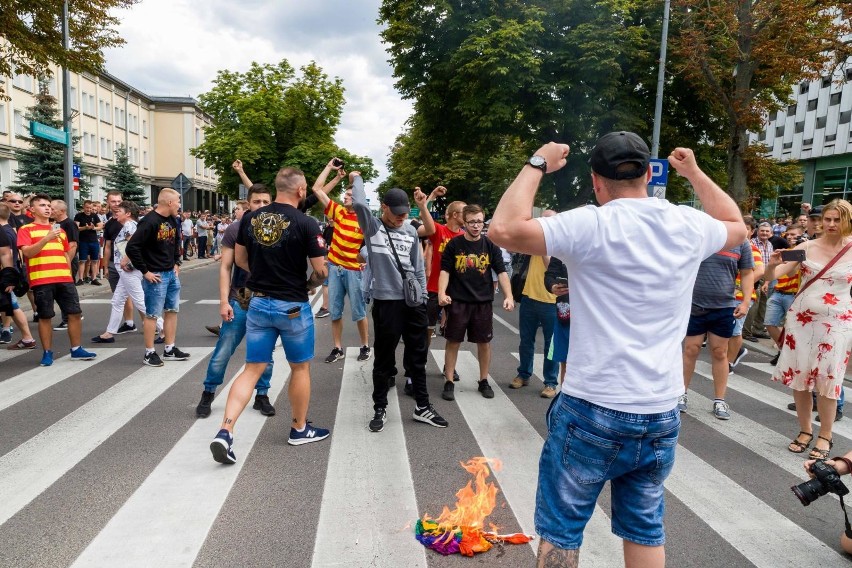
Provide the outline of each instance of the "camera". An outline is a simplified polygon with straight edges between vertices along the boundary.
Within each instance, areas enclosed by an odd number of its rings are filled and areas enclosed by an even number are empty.
[[[834,493],[842,497],[850,492],[841,479],[835,468],[826,464],[823,460],[816,460],[809,470],[815,475],[815,478],[790,488],[804,506],[808,506],[812,502],[828,493]]]
[[[344,162],[342,160],[335,158],[334,158],[332,162],[333,166],[337,168],[340,168],[344,166]]]

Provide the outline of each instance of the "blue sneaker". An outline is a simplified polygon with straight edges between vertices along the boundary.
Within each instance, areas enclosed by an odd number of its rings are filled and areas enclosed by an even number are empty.
[[[43,356],[39,365],[47,367],[53,365],[53,351],[46,350],[43,352]]]
[[[96,358],[97,354],[87,351],[81,346],[77,348],[70,351],[72,360],[82,360],[80,361],[92,360]]]
[[[330,435],[330,431],[326,429],[311,427],[311,422],[307,422],[305,429],[301,432],[298,432],[295,428],[291,428],[288,440],[288,444],[293,445],[300,445],[323,440]]]
[[[219,463],[226,464],[233,464],[237,461],[232,448],[233,442],[233,436],[225,429],[221,429],[211,443],[210,448],[214,460]]]

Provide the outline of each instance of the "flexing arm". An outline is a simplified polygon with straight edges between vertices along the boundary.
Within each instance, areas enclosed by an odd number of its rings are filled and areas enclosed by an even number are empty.
[[[240,178],[243,185],[247,188],[251,187],[253,184],[244,171],[242,161],[238,159],[233,162],[232,167],[236,172]]]
[[[428,237],[435,233],[436,229],[434,221],[427,207],[429,201],[438,189],[437,187],[428,197],[421,191],[419,187],[416,187],[413,195],[415,203],[417,204],[420,210],[420,218],[422,222],[421,226],[417,228],[417,233],[418,237]],[[443,188],[445,193],[446,188]]]
[[[339,182],[345,175],[342,165],[336,167],[334,163],[337,158],[333,158],[325,167],[312,186],[313,193],[325,209],[327,208],[330,201],[328,194]],[[328,177],[333,169],[336,173],[335,177],[327,183]]]

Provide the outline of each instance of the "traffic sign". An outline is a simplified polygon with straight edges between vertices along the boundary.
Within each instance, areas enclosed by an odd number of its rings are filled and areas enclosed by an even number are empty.
[[[78,164],[73,164],[72,171],[72,177],[76,178],[80,178],[81,176],[81,166]]]
[[[67,132],[61,129],[54,128],[45,124],[34,121],[30,121],[30,132],[32,136],[38,137],[66,145],[69,144],[69,136]]]
[[[182,194],[186,192],[191,186],[191,181],[181,172],[171,183],[171,188],[172,188],[178,191]]]
[[[651,178],[648,185],[659,185],[663,186],[667,185],[668,168],[669,164],[667,159],[650,159],[651,173]]]
[[[419,207],[412,207],[410,210],[410,217],[419,217],[420,213],[420,211]]]

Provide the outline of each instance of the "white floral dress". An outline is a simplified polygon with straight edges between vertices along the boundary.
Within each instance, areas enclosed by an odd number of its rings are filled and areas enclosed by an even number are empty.
[[[852,260],[841,259],[794,301],[786,315],[784,344],[772,380],[780,381],[795,390],[805,390],[814,391],[830,399],[839,399],[852,348],[852,299],[849,294],[852,283]],[[808,259],[801,263],[800,273],[802,286],[817,275],[824,267]]]

